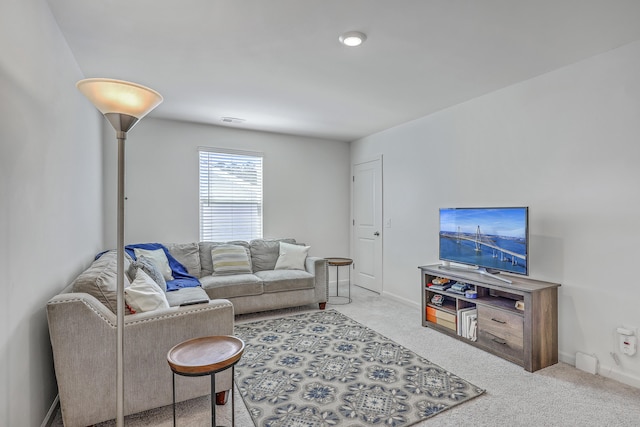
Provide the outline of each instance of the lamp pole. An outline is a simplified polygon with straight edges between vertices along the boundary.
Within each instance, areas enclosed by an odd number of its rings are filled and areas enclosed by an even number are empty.
[[[117,292],[116,309],[117,313],[116,362],[116,426],[124,427],[124,314],[125,310],[124,299],[124,268],[125,248],[124,237],[125,215],[125,143],[127,136],[127,131],[133,127],[139,120],[135,117],[122,113],[106,113],[105,116],[112,125],[116,131],[117,145],[117,249]]]
[[[117,342],[116,346],[117,358],[117,368],[116,388],[117,392],[116,403],[117,416],[116,421],[116,425],[120,427],[124,426],[124,273],[124,205],[125,161],[125,144],[127,133],[123,131],[117,131],[118,154],[117,167],[118,171],[117,186],[117,305]]]

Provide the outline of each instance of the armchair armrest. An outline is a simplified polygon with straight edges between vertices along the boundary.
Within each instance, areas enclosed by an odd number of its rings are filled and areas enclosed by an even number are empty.
[[[305,261],[305,267],[307,272],[314,275],[316,299],[318,303],[326,303],[328,298],[328,292],[327,269],[326,259],[318,257],[307,257]]]

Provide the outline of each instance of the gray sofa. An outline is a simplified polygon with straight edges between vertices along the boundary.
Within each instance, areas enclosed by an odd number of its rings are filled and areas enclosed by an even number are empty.
[[[172,257],[183,265],[189,274],[199,278],[202,287],[189,287],[165,293],[169,307],[126,315],[124,329],[125,415],[172,404],[171,372],[166,359],[167,353],[172,346],[191,338],[214,335],[233,335],[234,314],[247,313],[316,303],[323,310],[327,299],[326,260],[308,256],[304,262],[305,270],[275,270],[280,241],[295,243],[294,239],[260,240],[249,242],[227,242],[247,249],[251,259],[251,273],[223,275],[214,274],[211,250],[227,243],[220,242],[204,242],[164,245]],[[100,257],[71,284],[47,303],[47,314],[62,415],[65,426],[85,426],[116,418],[116,352],[115,348],[116,328],[115,302],[116,298],[116,256],[113,250]],[[209,377],[190,378],[176,376],[177,400],[181,401],[210,394]],[[230,372],[226,371],[216,376],[216,391],[230,390],[232,383]],[[182,306],[186,301],[205,300],[199,304]],[[127,270],[132,259],[126,258]],[[125,287],[130,284],[126,278]]]
[[[242,314],[310,304],[318,304],[320,309],[324,309],[327,299],[327,280],[326,259],[316,257],[306,257],[304,270],[275,270],[280,248],[280,242],[296,244],[295,239],[257,239],[250,242],[241,241],[227,242],[205,242],[181,244],[167,244],[168,251],[183,265],[191,275],[199,278],[202,288],[210,299],[224,298],[232,302],[235,314]],[[250,254],[251,273],[241,274],[215,275],[211,252],[215,247],[229,244],[243,246]]]

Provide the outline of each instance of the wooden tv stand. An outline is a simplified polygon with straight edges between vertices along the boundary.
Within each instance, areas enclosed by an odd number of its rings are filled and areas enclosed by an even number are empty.
[[[501,276],[512,281],[511,284],[463,267],[447,267],[440,265],[419,266],[421,273],[422,315],[422,325],[446,334],[524,367],[527,371],[532,372],[558,363],[558,314],[557,291],[559,284],[544,282],[502,273]],[[446,290],[437,290],[428,286],[435,278],[445,278],[451,281],[468,284],[477,294],[477,298],[469,298],[464,295]],[[458,324],[458,316],[466,309],[477,316],[476,342],[461,335],[463,326]],[[444,301],[440,307],[432,302],[434,295],[442,295]],[[524,301],[524,310],[515,309],[516,301]]]

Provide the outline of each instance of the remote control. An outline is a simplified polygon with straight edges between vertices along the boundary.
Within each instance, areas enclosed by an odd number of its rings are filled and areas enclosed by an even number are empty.
[[[184,302],[179,305],[182,306],[186,306],[199,304],[203,303],[207,303],[210,301],[206,299],[197,299],[195,300],[189,300]]]

